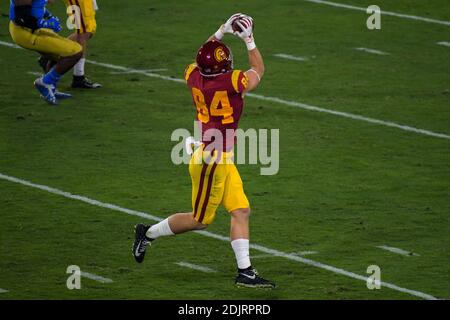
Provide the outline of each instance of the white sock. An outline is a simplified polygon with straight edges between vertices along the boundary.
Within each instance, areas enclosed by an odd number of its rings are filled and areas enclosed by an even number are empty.
[[[238,239],[231,242],[231,245],[234,251],[237,262],[238,268],[241,269],[245,269],[251,266],[249,254],[249,240],[247,239]]]
[[[74,77],[75,76],[84,76],[85,72],[85,63],[86,59],[85,58],[81,58],[74,67],[73,70]]]
[[[168,218],[156,224],[151,226],[146,233],[147,238],[155,239],[161,236],[167,236],[174,235],[174,234],[170,228]]]

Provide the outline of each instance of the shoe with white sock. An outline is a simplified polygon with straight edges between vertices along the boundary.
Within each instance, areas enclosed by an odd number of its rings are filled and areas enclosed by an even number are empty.
[[[43,77],[40,77],[34,81],[34,85],[37,90],[38,90],[42,98],[50,104],[55,105],[57,104],[57,99],[54,92],[56,91],[56,87],[53,85],[44,83],[43,81]]]
[[[142,263],[144,259],[147,247],[147,246],[151,245],[151,242],[155,239],[151,239],[146,236],[146,234],[150,226],[149,226],[142,224],[137,224],[135,227],[135,239],[132,250],[133,255],[137,263]]]
[[[238,274],[235,281],[235,285],[239,287],[262,288],[271,289],[277,287],[274,283],[263,278],[259,276],[257,271],[251,266],[245,269],[238,269]]]
[[[102,85],[98,83],[92,81],[86,77],[84,76],[73,76],[72,88],[87,89],[97,89],[102,87]]]

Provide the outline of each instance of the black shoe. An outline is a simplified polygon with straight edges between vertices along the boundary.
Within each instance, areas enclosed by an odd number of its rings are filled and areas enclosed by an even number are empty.
[[[271,289],[276,287],[274,283],[263,278],[259,276],[257,271],[254,268],[250,267],[246,269],[238,269],[238,274],[235,281],[236,286],[241,287],[260,288],[264,288]]]
[[[153,240],[147,237],[146,234],[147,230],[151,227],[143,224],[137,224],[135,227],[135,239],[132,250],[133,255],[137,263],[142,263],[144,259],[147,246],[150,245]]]
[[[102,85],[98,83],[93,82],[84,76],[73,76],[72,87],[72,88],[91,89],[97,89],[102,87]]]

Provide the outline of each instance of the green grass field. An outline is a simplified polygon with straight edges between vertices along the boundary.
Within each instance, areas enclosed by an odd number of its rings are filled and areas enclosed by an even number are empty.
[[[367,30],[365,12],[298,0],[268,1],[132,1],[99,1],[97,36],[90,43],[89,60],[138,70],[167,69],[155,73],[181,79],[185,66],[193,60],[199,46],[234,12],[245,12],[255,17],[255,40],[265,59],[266,75],[256,94],[353,114],[444,134],[443,138],[321,112],[310,111],[287,104],[247,97],[241,128],[280,128],[280,172],[273,176],[259,176],[259,165],[238,166],[252,207],[251,242],[286,253],[316,251],[305,258],[366,277],[369,264],[381,267],[381,280],[417,292],[420,296],[382,286],[381,290],[368,290],[364,281],[315,266],[252,250],[253,263],[262,275],[277,282],[277,289],[269,291],[234,288],[235,262],[230,243],[199,234],[187,234],[156,241],[142,266],[135,263],[130,252],[135,223],[151,221],[0,178],[0,289],[0,299],[421,299],[420,293],[449,300],[450,286],[450,49],[436,42],[450,42],[448,25],[382,15],[382,30]],[[32,87],[38,69],[36,53],[0,45],[0,174],[14,177],[163,218],[174,212],[191,210],[190,179],[186,165],[176,166],[170,161],[172,131],[180,127],[192,131],[195,113],[190,94],[183,84],[137,73],[123,72],[103,66],[87,64],[88,76],[105,85],[98,91],[72,91],[69,73],[59,87],[75,95],[55,108],[44,103]],[[450,22],[450,7],[447,0],[378,0],[382,10]],[[81,270],[114,280],[111,284],[82,278],[82,290],[66,289],[66,267],[77,264]],[[246,48],[240,40],[228,35],[225,41],[233,49],[236,68],[247,69]],[[208,231],[216,235],[228,236],[229,218],[222,208]],[[12,43],[8,30],[8,4],[4,0],[0,6],[0,41]],[[180,261],[213,268],[217,273],[205,273],[176,265]],[[399,248],[418,254],[406,256],[376,248],[383,245]],[[273,56],[280,53],[309,58],[305,61],[286,60]],[[65,20],[64,5],[59,1],[50,9]],[[382,56],[354,50],[358,46],[390,53]],[[344,3],[366,8],[372,1],[338,0]]]

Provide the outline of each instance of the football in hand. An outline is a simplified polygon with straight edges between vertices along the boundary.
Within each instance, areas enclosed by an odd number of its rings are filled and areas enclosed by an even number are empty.
[[[245,22],[240,18],[236,18],[232,23],[232,28],[234,32],[242,32],[242,31],[241,27],[236,23],[240,21],[241,24],[245,25]],[[253,30],[254,28],[254,22],[253,24]]]

